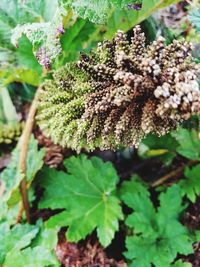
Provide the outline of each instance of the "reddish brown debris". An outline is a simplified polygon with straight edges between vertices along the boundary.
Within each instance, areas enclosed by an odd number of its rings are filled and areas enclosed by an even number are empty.
[[[55,251],[58,258],[63,267],[126,267],[126,264],[122,261],[118,262],[113,259],[109,259],[106,254],[106,253],[97,241],[93,243],[90,239],[82,243],[71,243],[66,241],[65,235],[64,231],[59,234],[59,241]]]
[[[200,196],[193,205],[193,203],[189,205],[186,212],[183,217],[183,222],[191,231],[200,230]],[[196,242],[193,246],[194,250],[194,253],[190,255],[185,258],[186,261],[191,263],[192,265],[192,267],[199,267],[200,265],[200,242]]]
[[[45,148],[45,156],[44,160],[45,164],[53,168],[55,168],[61,165],[64,159],[72,154],[71,150],[62,148],[61,146],[54,144],[52,140],[44,135],[38,127],[35,131],[35,136],[38,141],[39,145],[40,146]]]
[[[189,205],[185,214],[184,213],[183,222],[190,230],[200,230],[200,196],[193,205],[193,203]]]

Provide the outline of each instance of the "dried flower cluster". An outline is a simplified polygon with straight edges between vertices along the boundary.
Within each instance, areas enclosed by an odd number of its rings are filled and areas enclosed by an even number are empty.
[[[135,26],[130,45],[124,32],[118,31],[112,43],[108,41],[99,44],[96,52],[91,52],[90,56],[82,55],[77,64],[69,64],[54,74],[54,80],[47,80],[42,89],[37,118],[40,126],[55,142],[65,146],[70,146],[74,149],[79,150],[83,147],[91,150],[98,146],[102,149],[116,149],[122,146],[138,145],[141,139],[150,132],[162,135],[173,129],[182,121],[189,118],[193,114],[200,114],[200,93],[197,78],[199,66],[191,61],[191,43],[175,41],[166,47],[164,38],[160,38],[148,46],[145,46],[145,37],[139,26]]]

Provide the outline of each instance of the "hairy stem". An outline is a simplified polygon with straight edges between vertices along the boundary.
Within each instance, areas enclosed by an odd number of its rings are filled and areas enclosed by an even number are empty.
[[[18,167],[20,172],[22,176],[22,180],[20,184],[20,189],[22,200],[22,204],[20,207],[17,218],[17,222],[21,221],[23,210],[25,210],[27,222],[29,223],[31,222],[30,213],[30,209],[29,205],[27,188],[26,181],[26,162],[28,151],[29,142],[32,131],[33,128],[35,115],[37,107],[37,104],[39,96],[40,88],[38,88],[36,92],[29,111],[28,117],[26,121],[22,135],[20,139],[19,148],[20,146],[19,163]]]

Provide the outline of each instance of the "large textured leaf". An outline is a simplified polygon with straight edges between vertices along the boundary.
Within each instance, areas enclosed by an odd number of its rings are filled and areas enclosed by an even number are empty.
[[[134,179],[129,182],[124,183],[123,187],[130,188],[129,190],[122,190],[121,195],[124,202],[135,211],[127,217],[126,223],[132,230],[133,228],[134,235],[126,237],[126,246],[128,250],[125,254],[126,257],[132,261],[130,266],[137,267],[151,267],[152,263],[156,267],[164,267],[162,266],[170,267],[170,262],[171,264],[179,253],[186,255],[192,253],[192,240],[189,236],[187,229],[179,221],[179,216],[183,209],[181,202],[180,188],[176,185],[169,188],[165,193],[161,193],[159,197],[160,203],[157,213],[150,199],[148,191],[145,187],[141,188]],[[133,188],[133,192],[131,193],[131,188]]]
[[[179,144],[178,148],[176,149],[178,153],[185,157],[193,160],[197,160],[199,158],[200,154],[200,138],[198,132],[192,129],[193,130],[189,130],[182,128],[180,128],[180,129],[173,133],[172,135],[175,137]]]
[[[200,195],[200,164],[197,165],[191,169],[187,168],[184,173],[186,178],[181,180],[180,180],[179,184],[181,188],[181,192],[183,196],[186,195],[191,202],[192,200],[193,204],[196,200],[196,197]]]
[[[42,175],[40,181],[43,185],[45,189],[44,196],[40,203],[40,208],[62,209],[66,209],[66,210],[50,219],[46,224],[50,227],[69,226],[67,233],[67,237],[69,241],[77,241],[83,238],[97,227],[97,233],[101,244],[105,246],[109,245],[115,233],[118,229],[118,220],[122,218],[122,212],[119,203],[119,201],[115,194],[115,190],[118,179],[116,172],[111,163],[104,163],[98,158],[94,157],[89,160],[84,154],[78,157],[72,157],[64,162],[69,174],[47,169]]]
[[[85,19],[88,19],[95,23],[105,23],[106,20],[112,9],[127,9],[128,4],[136,2],[137,1],[123,0],[98,0],[94,1],[90,0],[84,0],[86,1],[78,0],[73,1],[71,0],[63,0],[64,3],[72,7],[75,12],[79,16]],[[136,24],[141,22],[143,20],[149,16],[159,8],[162,8],[175,2],[177,2],[173,0],[143,0],[142,3],[142,9],[139,11],[132,11],[132,23]]]
[[[83,1],[79,0],[64,0],[63,2],[67,5],[72,7],[76,14],[84,19],[88,19],[93,22],[96,23],[104,23],[111,9],[115,7],[116,8],[123,8],[128,5],[128,3],[131,1],[127,0],[95,0],[97,1],[87,0]]]
[[[58,6],[51,21],[43,22],[39,22],[29,23],[21,25],[20,24],[15,27],[12,32],[11,41],[14,46],[19,46],[19,40],[24,34],[29,40],[33,46],[33,51],[38,60],[44,67],[48,68],[51,62],[60,54],[61,50],[61,46],[59,40],[59,36],[61,32],[62,34],[63,28],[63,17],[67,14],[64,8]]]
[[[20,199],[20,195],[18,187],[22,178],[18,170],[19,154],[19,148],[16,148],[13,152],[11,161],[7,167],[1,174],[1,179],[3,182],[5,187],[5,191],[2,197],[3,201],[7,202],[10,205],[15,205]],[[27,181],[30,185],[36,174],[41,168],[43,165],[44,149],[38,150],[38,142],[34,139],[33,135],[30,140],[28,153],[27,160],[27,164],[26,173]]]
[[[26,247],[30,244],[32,239],[35,237],[39,230],[39,228],[35,226],[27,225],[15,225],[11,230],[10,227],[7,223],[3,223],[1,224],[0,225],[0,264],[4,264],[3,263],[7,254],[11,251],[20,250]]]
[[[28,42],[27,38],[23,38],[19,40],[19,44],[20,48],[16,49],[11,43],[11,37],[13,29],[19,24],[32,23],[41,20],[41,16],[45,13],[45,9],[47,1],[40,0],[36,2],[31,0],[24,1],[18,0],[2,0],[0,3],[0,69],[0,85],[4,86],[13,81],[19,81],[26,82],[38,86],[40,82],[39,76],[41,75],[42,69],[41,67],[35,58],[32,51],[32,45]]]

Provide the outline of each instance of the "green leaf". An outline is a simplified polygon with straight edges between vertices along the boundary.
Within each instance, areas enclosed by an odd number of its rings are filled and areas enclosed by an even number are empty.
[[[183,262],[182,260],[179,260],[177,261],[173,264],[169,267],[192,267],[192,264],[187,262]]]
[[[63,30],[63,19],[67,14],[66,10],[61,7],[57,7],[57,8],[53,17],[50,21],[44,22],[27,23],[27,24],[18,25],[13,29],[11,38],[11,42],[15,47],[20,46],[19,41],[24,34],[29,40],[33,47],[33,51],[41,65],[47,68],[50,63],[57,58],[61,51],[61,46],[59,41],[59,37],[61,34],[58,29]]]
[[[124,8],[131,1],[127,0],[98,0],[94,1],[88,0],[83,1],[79,0],[67,0],[63,1],[66,5],[72,7],[72,8],[76,14],[84,19],[88,19],[93,22],[96,23],[104,23],[111,9],[115,7],[116,8]]]
[[[39,75],[42,73],[42,69],[40,65],[37,61],[33,53],[33,46],[26,36],[22,36],[19,40],[18,44],[18,48],[16,50],[16,54],[15,52],[17,62],[20,67],[26,69],[24,70],[28,69],[33,71]]]
[[[186,168],[184,174],[186,178],[181,180],[180,180],[179,184],[181,189],[181,192],[183,196],[186,195],[189,200],[194,203],[196,201],[196,197],[200,195],[200,164],[199,164],[194,167],[190,169],[191,168]]]
[[[179,128],[177,131],[172,133],[172,136],[178,141],[179,145],[177,149],[176,149],[178,153],[185,157],[193,160],[197,160],[199,158],[200,154],[200,138],[197,131],[193,130],[188,130],[183,128]]]
[[[43,267],[51,265],[56,266],[60,266],[59,265],[54,252],[57,242],[57,231],[54,229],[45,229],[43,223],[40,221],[34,226],[26,224],[25,225],[19,224],[15,225],[11,230],[7,223],[0,224],[0,264],[6,267],[19,267],[23,266],[32,267],[30,266],[39,267]]]
[[[60,65],[64,65],[66,62],[73,61],[77,60],[80,54],[80,51],[82,51],[86,48],[90,47],[90,43],[91,42],[87,43],[91,34],[96,30],[96,26],[92,23],[86,20],[81,19],[77,19],[75,23],[72,25],[68,25],[65,32],[61,38],[62,54],[59,60]]]
[[[79,0],[65,0],[61,1],[63,2],[68,6],[72,7],[72,8],[76,14],[84,19],[88,19],[93,22],[96,23],[105,23],[106,20],[113,9],[127,9],[127,5],[131,2],[132,3],[135,1],[125,0],[98,0],[94,1],[88,0],[83,1]],[[139,11],[131,11],[132,15],[132,18],[134,25],[139,23],[143,20],[149,16],[159,8],[163,8],[177,1],[173,0],[143,0],[142,3],[142,9]]]
[[[39,75],[35,70],[18,67],[13,68],[11,65],[11,68],[0,70],[0,85],[3,84],[1,85],[5,86],[11,83],[16,82],[26,83],[34,86],[38,86],[40,84],[41,80]]]
[[[31,22],[39,19],[41,15],[37,15],[35,11],[36,6],[32,6],[32,9],[25,6],[22,1],[8,0],[2,0],[0,3],[0,68],[1,66],[0,75],[0,84],[4,86],[13,81],[18,81],[27,82],[33,85],[39,85],[39,75],[41,74],[42,70],[41,66],[39,65],[34,56],[32,50],[32,45],[28,42],[27,38],[23,37],[20,41],[20,47],[18,51],[13,46],[10,41],[12,33],[13,28],[20,24]],[[26,1],[27,4],[32,1]],[[26,72],[23,75],[23,69]]]
[[[178,145],[177,141],[169,134],[167,134],[164,136],[159,137],[155,135],[151,134],[149,134],[142,142],[139,147],[138,154],[143,158],[148,158],[155,157],[157,158],[167,165],[169,165],[175,157],[176,155],[176,148]]]
[[[40,181],[45,189],[44,196],[40,202],[40,208],[65,209],[62,213],[54,216],[47,222],[47,226],[54,227],[65,226],[69,226],[67,233],[67,237],[69,241],[76,242],[83,238],[97,228],[97,234],[100,241],[103,246],[109,245],[114,236],[115,233],[118,229],[118,220],[123,218],[122,213],[119,203],[119,200],[116,196],[115,190],[118,179],[116,172],[111,163],[104,163],[99,159],[93,156],[90,160],[84,155],[77,157],[72,157],[65,161],[65,165],[68,171],[68,174],[54,170],[46,169],[42,175]]]
[[[128,250],[124,255],[132,262],[130,266],[137,267],[151,267],[152,263],[156,267],[170,267],[170,263],[172,263],[176,257],[178,253],[185,255],[192,253],[193,250],[192,245],[192,240],[186,227],[179,222],[179,218],[180,214],[183,210],[181,199],[180,188],[176,185],[169,188],[165,193],[161,193],[159,197],[160,202],[160,206],[156,211],[150,199],[148,190],[144,187],[142,189],[133,180],[129,182],[125,182],[126,188],[130,188],[127,193],[125,189],[121,192],[121,196],[125,203],[135,211],[127,217],[126,223],[133,231],[134,235],[126,237],[126,246]],[[133,191],[131,194],[131,187]]]
[[[195,26],[196,29],[199,34],[200,32],[200,8],[195,8],[193,9],[189,12],[189,13],[188,17],[191,22],[193,26]]]
[[[10,251],[13,251],[22,249],[26,247],[30,244],[32,239],[35,237],[39,230],[40,229],[36,226],[16,224],[11,230],[10,227],[7,223],[3,223],[1,224],[0,225],[0,264],[3,264],[6,256]]]
[[[21,251],[17,250],[13,251],[12,254],[10,252],[8,255],[5,262],[5,267],[20,267],[24,266],[29,267],[45,267],[50,266],[59,267],[59,264],[57,260],[55,255],[52,254],[49,250],[44,247],[40,246],[36,246],[38,247],[30,248],[30,247],[26,249]]]
[[[2,197],[3,201],[7,202],[10,206],[12,206],[19,202],[20,198],[21,199],[19,191],[19,185],[22,178],[20,174],[18,169],[19,155],[19,148],[16,148],[13,152],[11,161],[7,167],[1,174],[1,179],[4,183],[5,187],[5,191]],[[27,158],[26,177],[29,187],[37,172],[40,170],[43,165],[44,149],[38,150],[38,144],[37,140],[35,140],[33,136],[32,136],[30,140],[28,154]]]

